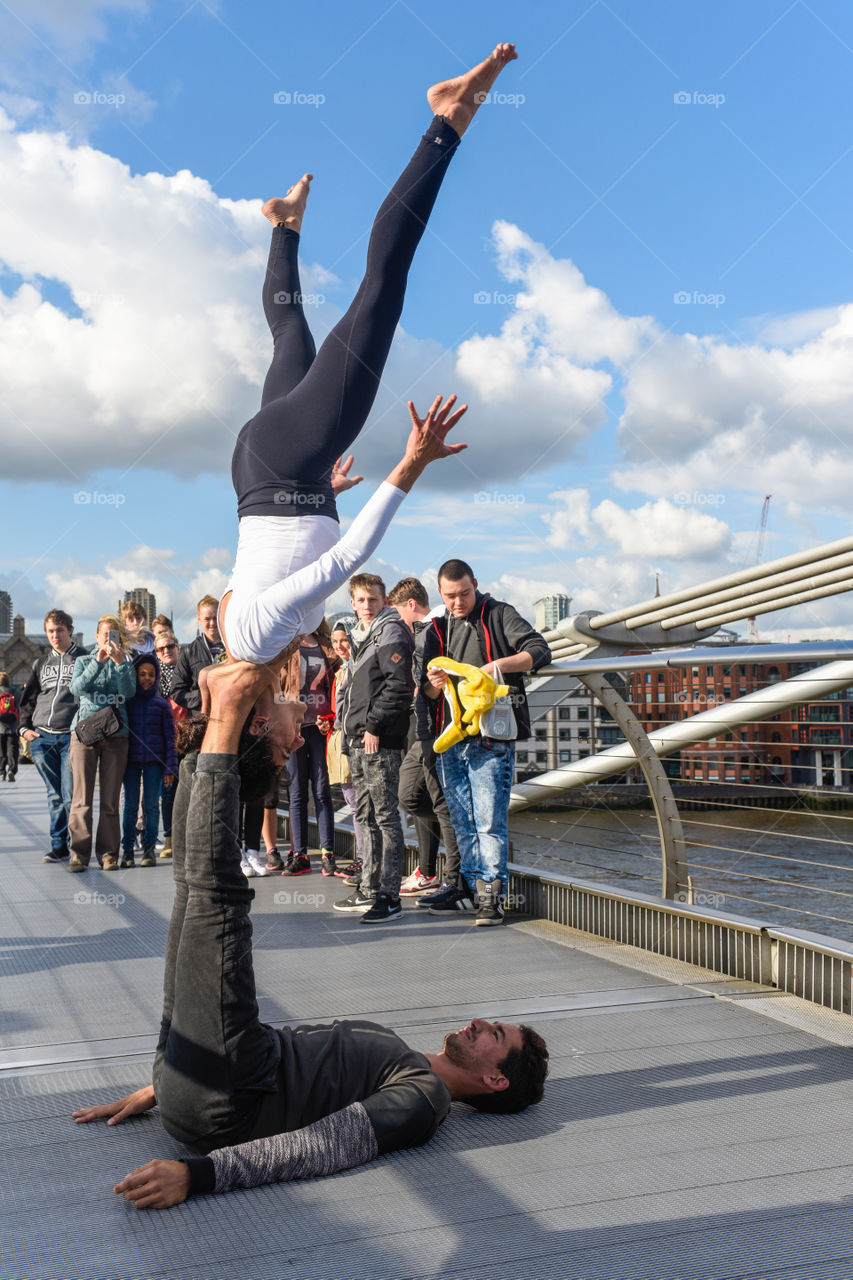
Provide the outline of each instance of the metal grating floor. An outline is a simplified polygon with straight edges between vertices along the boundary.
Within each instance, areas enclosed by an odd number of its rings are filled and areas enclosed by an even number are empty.
[[[431,1144],[328,1179],[199,1199],[166,1213],[137,1213],[110,1193],[115,1180],[146,1159],[180,1152],[153,1114],[113,1130],[76,1127],[68,1117],[76,1106],[127,1091],[148,1080],[171,891],[169,868],[79,876],[41,862],[47,806],[33,769],[24,766],[14,787],[0,783],[0,1011],[0,1274],[4,1280],[71,1278],[362,1280],[552,1280],[846,1280],[853,1275],[851,1051],[763,1015],[760,1010],[639,970],[524,926],[477,931],[464,919],[421,919],[412,906],[401,925],[370,931],[331,912],[331,900],[346,889],[320,877],[255,880],[256,969],[264,1018],[308,1021],[355,1013],[393,1024],[415,1047],[430,1049],[474,1012],[530,1021],[547,1037],[552,1053],[552,1075],[543,1104],[520,1117],[487,1118],[459,1106]]]

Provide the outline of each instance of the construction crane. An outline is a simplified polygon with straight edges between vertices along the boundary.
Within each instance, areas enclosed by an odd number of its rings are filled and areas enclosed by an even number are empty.
[[[757,551],[755,564],[760,564],[768,519],[769,507],[772,495],[766,495],[763,502],[759,528]],[[747,620],[747,641],[753,643],[758,643],[760,638],[756,626],[755,616],[749,616]]]

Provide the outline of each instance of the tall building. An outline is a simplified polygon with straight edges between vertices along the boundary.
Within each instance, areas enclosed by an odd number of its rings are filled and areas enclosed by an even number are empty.
[[[145,588],[136,588],[125,592],[123,600],[119,602],[119,609],[122,604],[133,603],[140,605],[146,615],[146,624],[149,628],[157,612],[156,597]]]
[[[0,591],[0,634],[7,635],[12,632],[12,602],[10,594],[6,591]]]
[[[570,615],[571,596],[563,594],[552,594],[544,597],[535,602],[536,613],[535,620],[536,627],[540,632],[554,629],[559,622]]]

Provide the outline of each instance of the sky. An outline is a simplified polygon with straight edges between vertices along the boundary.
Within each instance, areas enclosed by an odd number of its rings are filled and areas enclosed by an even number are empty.
[[[388,582],[419,575],[435,595],[435,569],[451,555],[470,561],[483,587],[532,615],[535,599],[554,590],[571,594],[574,610],[613,608],[672,591],[755,563],[762,501],[771,494],[764,561],[849,534],[853,452],[853,8],[846,1],[540,0],[524,8],[503,1],[323,0],[299,8],[260,0],[12,0],[0,7],[0,510],[0,583],[34,631],[48,607],[66,608],[86,636],[126,589],[147,585],[185,640],[195,635],[194,602],[226,585],[238,530],[229,463],[235,435],[256,410],[271,348],[259,301],[269,234],[259,206],[307,170],[315,174],[300,247],[306,312],[318,343],[347,307],[361,276],[371,220],[429,120],[424,89],[482,58],[500,40],[515,40],[520,58],[502,74],[455,156],[410,275],[406,305],[374,409],[353,452],[366,481],[339,502],[345,525],[401,455],[408,429],[407,405],[455,392],[471,406],[456,435],[470,446],[460,458],[435,464],[418,483],[369,566]],[[849,603],[844,595],[758,619],[762,639],[849,636]]]

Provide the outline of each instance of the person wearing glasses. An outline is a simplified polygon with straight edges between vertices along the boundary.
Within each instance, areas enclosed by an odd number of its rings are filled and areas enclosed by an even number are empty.
[[[176,637],[171,631],[157,630],[155,641],[155,654],[160,665],[159,693],[169,701],[176,727],[179,721],[187,717],[187,711],[171,698],[171,691],[174,679],[180,647]],[[177,777],[173,775],[167,785],[165,774],[161,790],[161,808],[163,828],[163,846],[159,852],[160,859],[168,859],[172,857],[172,844],[171,835],[174,798],[177,785]]]

